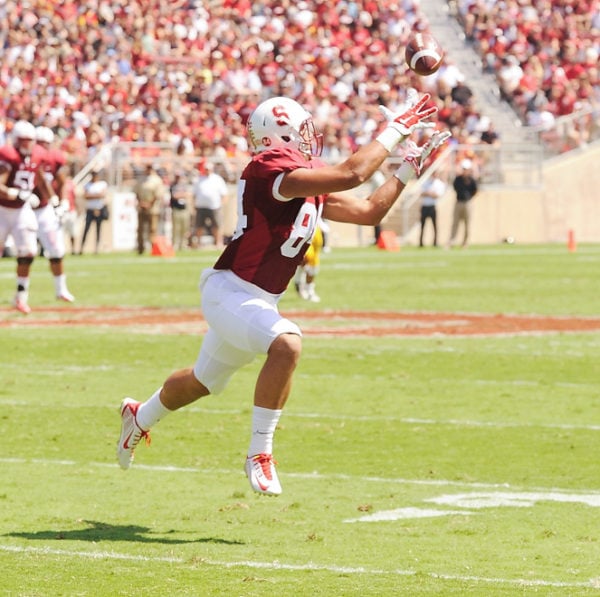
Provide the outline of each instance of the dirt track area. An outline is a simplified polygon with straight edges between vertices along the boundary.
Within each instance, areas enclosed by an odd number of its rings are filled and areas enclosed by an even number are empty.
[[[331,336],[375,337],[380,336],[486,336],[600,331],[600,318],[590,317],[553,317],[526,315],[409,312],[345,311],[321,310],[317,311],[287,311],[283,314],[298,323],[306,336],[324,335]],[[25,316],[7,308],[0,309],[0,328],[83,327],[119,327],[137,331],[160,333],[203,333],[207,327],[198,309],[78,307],[62,306],[53,308],[40,308]]]

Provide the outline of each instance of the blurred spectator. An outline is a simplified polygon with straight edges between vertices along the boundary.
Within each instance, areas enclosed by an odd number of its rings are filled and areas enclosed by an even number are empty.
[[[222,229],[223,205],[228,200],[228,190],[227,185],[223,177],[214,171],[215,167],[212,161],[202,160],[198,165],[198,175],[193,182],[192,192],[195,210],[195,245],[200,246],[204,230],[213,237],[214,245],[218,248],[223,248],[223,233]]]
[[[470,159],[465,159],[460,162],[461,171],[455,178],[453,182],[453,187],[456,194],[456,200],[453,212],[453,216],[450,236],[446,248],[450,248],[454,245],[460,224],[463,223],[463,236],[462,247],[467,247],[469,238],[472,206],[472,200],[478,191],[478,184],[473,174],[473,163]]]
[[[500,67],[497,70],[497,79],[500,90],[504,99],[510,102],[518,87],[524,74],[517,58],[514,56],[509,55],[502,58]]]
[[[432,246],[437,247],[438,232],[437,225],[437,204],[440,198],[445,194],[447,186],[443,179],[438,169],[432,171],[431,175],[423,184],[421,192],[420,225],[419,247],[424,247],[424,231],[427,220],[430,220],[433,228],[433,237]]]
[[[500,141],[500,134],[496,131],[494,123],[488,118],[480,123],[480,127],[479,129],[481,133],[480,138],[481,142],[485,143],[489,145],[498,145]]]
[[[191,186],[189,182],[182,172],[176,172],[172,183],[170,186],[170,201],[172,232],[172,245],[177,250],[181,250],[188,245],[191,226],[190,216],[191,196]]]
[[[143,254],[148,246],[151,245],[158,233],[158,228],[166,190],[162,180],[157,171],[157,167],[151,163],[147,163],[145,172],[135,185],[134,192],[136,196],[138,217],[137,238],[137,250],[138,254]]]
[[[103,222],[109,220],[109,210],[107,202],[107,195],[108,185],[106,180],[102,178],[100,170],[94,170],[91,175],[91,179],[84,185],[84,195],[86,206],[86,211],[85,224],[80,246],[79,255],[83,254],[84,248],[88,233],[94,223],[96,235],[94,252],[98,254],[100,250],[101,232]]]
[[[453,101],[459,104],[464,107],[466,107],[470,105],[473,99],[473,92],[469,86],[463,81],[458,81],[455,85],[451,90],[450,96]]]

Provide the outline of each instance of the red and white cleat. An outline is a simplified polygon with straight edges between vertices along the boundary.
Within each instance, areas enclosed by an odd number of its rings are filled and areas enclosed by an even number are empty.
[[[247,457],[245,465],[245,471],[253,490],[259,493],[270,495],[280,495],[282,490],[275,467],[276,463],[271,454],[260,453],[256,455]]]
[[[120,467],[126,470],[131,466],[134,458],[134,449],[143,437],[148,445],[151,443],[149,430],[143,430],[137,423],[136,416],[140,403],[130,398],[125,398],[122,402],[120,408],[120,413],[122,421],[121,432],[117,447],[117,457]]]

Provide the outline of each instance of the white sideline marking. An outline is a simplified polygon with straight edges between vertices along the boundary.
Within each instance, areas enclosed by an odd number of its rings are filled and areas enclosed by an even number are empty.
[[[318,418],[348,420],[361,421],[396,421],[406,424],[435,425],[443,425],[473,427],[510,428],[540,428],[575,429],[596,431],[600,430],[600,425],[551,424],[543,423],[498,422],[494,421],[480,421],[451,419],[445,420],[427,419],[407,417],[398,418],[386,415],[375,416],[369,415],[363,416],[341,415],[331,415],[319,413],[286,413],[285,417],[310,418]]]
[[[600,507],[600,497],[599,493],[587,494],[551,491],[547,493],[543,492],[492,492],[446,495],[425,499],[424,501],[441,505],[465,508],[476,508],[474,509],[505,507],[531,507],[541,501],[550,501],[562,503],[578,503],[597,508]]]
[[[366,522],[390,522],[399,520],[438,517],[460,515],[471,515],[472,512],[461,510],[438,510],[413,507],[406,507],[392,510],[384,510],[357,518],[344,520],[343,523]]]
[[[431,425],[482,428],[494,428],[501,429],[508,428],[581,430],[586,431],[600,431],[600,425],[545,423],[483,421],[451,419],[432,419],[408,417],[396,417],[392,415],[353,415],[318,413],[306,413],[286,411],[285,417],[290,418],[323,419],[333,420],[374,422],[379,421],[390,422],[394,421],[405,424]],[[250,411],[240,409],[213,409],[198,407],[188,407],[185,412],[224,415],[243,415]],[[25,401],[0,399],[0,405],[25,407],[34,406],[46,406]],[[69,408],[73,409],[90,408],[89,404],[61,404],[61,409]],[[115,409],[114,405],[100,405],[99,408],[106,408]]]
[[[267,570],[310,571],[320,571],[338,574],[414,576],[421,573],[429,578],[456,581],[517,586],[537,586],[579,588],[600,588],[600,579],[591,579],[586,581],[570,582],[539,579],[515,579],[469,576],[398,569],[390,570],[328,565],[323,565],[312,562],[305,564],[290,564],[277,561],[269,562],[247,561],[222,561],[202,558],[198,562],[204,565],[227,568],[247,568]],[[16,553],[32,553],[37,555],[60,556],[85,558],[142,562],[162,562],[180,564],[188,564],[187,559],[171,557],[155,557],[127,554],[115,552],[95,552],[55,549],[47,547],[40,548],[0,545],[0,551]]]
[[[316,472],[306,473],[278,472],[279,476],[302,479],[315,480],[325,480],[356,481],[376,483],[386,483],[408,485],[439,486],[446,487],[464,487],[482,489],[504,489],[532,491],[549,493],[554,492],[575,495],[600,495],[600,490],[594,489],[573,489],[538,487],[526,487],[516,486],[506,483],[467,482],[442,479],[419,479],[391,478],[371,476],[358,476],[341,473],[335,473],[325,474]],[[14,457],[10,458],[0,458],[0,463],[13,464],[36,464],[66,466],[89,466],[105,468],[118,469],[117,463],[99,462],[82,462],[71,460]],[[212,475],[216,474],[233,475],[244,475],[243,471],[239,469],[205,469],[194,467],[180,467],[172,465],[147,465],[135,463],[135,469],[157,472],[188,473]]]
[[[162,556],[151,557],[139,555],[126,554],[122,554],[114,552],[100,552],[74,551],[58,549],[47,547],[35,548],[37,547],[24,547],[5,545],[0,545],[0,551],[19,553],[32,553],[46,555],[51,555],[79,557],[85,557],[93,559],[113,559],[133,561],[165,562],[170,563],[183,563],[184,559],[172,557],[160,557]]]
[[[404,507],[391,510],[384,510],[372,513],[361,517],[343,520],[344,523],[385,522],[400,520],[457,515],[471,515],[476,510],[487,508],[510,507],[524,508],[533,506],[539,502],[551,501],[561,503],[578,503],[593,507],[600,507],[600,494],[596,493],[590,494],[554,492],[516,492],[496,491],[494,492],[477,492],[445,495],[424,499],[423,502],[455,507],[464,508],[464,510],[437,510],[429,508],[411,507]]]

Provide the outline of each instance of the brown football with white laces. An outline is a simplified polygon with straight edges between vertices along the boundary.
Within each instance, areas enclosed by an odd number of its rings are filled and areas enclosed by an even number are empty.
[[[440,67],[443,61],[444,53],[438,41],[430,33],[418,32],[412,34],[407,43],[405,50],[405,59],[408,66],[412,71],[421,76],[428,76],[436,72]]]

